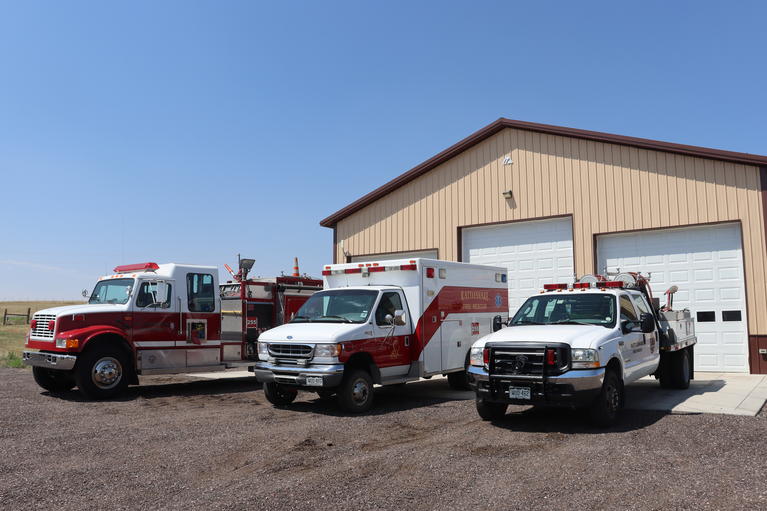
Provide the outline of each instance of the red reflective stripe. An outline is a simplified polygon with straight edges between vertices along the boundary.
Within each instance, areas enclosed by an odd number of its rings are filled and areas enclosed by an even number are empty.
[[[332,274],[332,271],[330,270],[323,270],[322,273],[323,276],[327,276]]]
[[[379,266],[372,266],[368,268],[369,273],[370,272],[381,272],[385,271],[385,267]]]
[[[349,274],[357,273],[361,273],[362,269],[360,268],[350,268],[344,270],[344,273]]]

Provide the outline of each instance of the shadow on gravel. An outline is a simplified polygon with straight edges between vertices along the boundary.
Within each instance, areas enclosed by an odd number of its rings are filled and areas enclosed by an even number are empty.
[[[361,414],[353,414],[343,411],[337,403],[335,397],[327,399],[315,399],[308,401],[299,401],[280,408],[292,411],[338,417],[349,416],[375,416],[427,407],[454,401],[453,399],[441,398],[408,397],[405,393],[399,394],[375,392],[373,407],[368,412]]]
[[[666,416],[668,412],[659,411],[631,410],[623,410],[614,426],[607,428],[600,428],[590,425],[586,411],[552,408],[532,407],[518,411],[511,410],[502,420],[491,422],[495,426],[513,431],[532,432],[556,432],[566,434],[598,434],[633,431],[645,428],[654,424]]]
[[[178,397],[238,393],[250,392],[261,389],[261,384],[252,379],[221,379],[217,380],[205,380],[169,383],[165,383],[131,386],[121,395],[111,399],[101,400],[101,402],[121,402],[130,401],[140,398],[152,399],[162,397]],[[84,397],[77,389],[62,393],[52,393],[45,391],[40,394],[67,401],[78,402],[87,402],[94,401]]]

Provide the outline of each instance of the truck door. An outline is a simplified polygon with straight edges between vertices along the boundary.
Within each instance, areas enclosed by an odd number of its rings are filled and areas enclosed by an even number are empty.
[[[656,330],[650,333],[643,333],[644,343],[642,347],[641,377],[648,375],[655,371],[660,359],[658,334]],[[641,315],[647,313],[652,314],[650,307],[644,296],[638,295],[634,295],[632,298],[641,320]]]
[[[178,305],[175,296],[176,289],[173,281],[164,280],[167,291],[166,296],[162,303],[158,303],[157,295],[158,281],[153,281],[144,280],[139,282],[135,300],[133,304],[132,320],[133,334],[132,338],[134,342],[152,342],[157,343],[163,341],[170,345],[179,338],[178,331],[179,324]]]
[[[410,350],[413,345],[412,330],[412,319],[404,305],[405,301],[399,291],[388,291],[383,293],[376,309],[374,320],[374,329],[375,347],[372,353],[376,363],[379,367],[383,378],[407,375],[410,368]],[[404,312],[404,321],[399,321],[395,314],[398,310]],[[393,325],[386,319],[389,315],[395,320]]]
[[[641,365],[643,361],[643,347],[646,343],[643,332],[639,331],[631,331],[623,335],[619,342],[619,350],[623,359],[624,366],[625,380],[630,381],[636,378],[641,369]],[[637,330],[639,325],[639,318],[635,308],[628,294],[621,294],[619,298],[619,320],[621,324],[625,321],[631,322]]]

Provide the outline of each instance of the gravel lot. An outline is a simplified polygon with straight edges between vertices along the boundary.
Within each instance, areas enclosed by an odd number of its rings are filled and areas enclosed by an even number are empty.
[[[4,508],[158,508],[351,509],[449,509],[475,507],[505,509],[767,509],[767,412],[754,417],[626,412],[619,426],[605,431],[591,430],[577,412],[515,409],[504,421],[492,425],[478,420],[472,401],[414,398],[412,385],[378,390],[375,410],[366,416],[341,416],[334,403],[319,402],[315,394],[302,394],[290,409],[273,409],[253,380],[198,381],[182,377],[144,377],[142,387],[132,387],[124,399],[106,402],[84,402],[76,391],[56,398],[36,387],[28,370],[0,369],[0,505]]]

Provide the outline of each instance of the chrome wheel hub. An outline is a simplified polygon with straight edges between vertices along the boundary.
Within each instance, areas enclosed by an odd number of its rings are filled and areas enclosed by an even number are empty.
[[[98,360],[94,365],[92,371],[92,382],[98,387],[106,390],[114,387],[120,382],[122,375],[122,367],[119,361],[112,357],[105,357]]]
[[[356,381],[352,388],[352,397],[355,403],[362,404],[366,402],[368,398],[369,394],[369,388],[366,382],[361,380]]]

